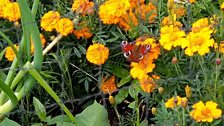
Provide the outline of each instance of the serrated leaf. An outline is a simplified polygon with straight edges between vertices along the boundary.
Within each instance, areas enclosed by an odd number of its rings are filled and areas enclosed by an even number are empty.
[[[119,87],[120,87],[129,82],[133,79],[132,78],[129,74],[129,76],[122,78],[118,84],[116,85]]]
[[[123,89],[125,88],[121,89],[115,97],[116,104],[120,104],[121,102],[125,100],[125,99],[128,95],[128,89]]]
[[[76,118],[77,126],[110,126],[110,124],[108,118],[108,114],[105,108],[101,105],[95,101],[92,105],[88,106],[85,110],[82,111],[82,113],[76,115]]]
[[[35,110],[35,111],[37,115],[41,121],[45,121],[46,119],[46,110],[44,106],[37,98],[33,97],[33,102]]]
[[[76,55],[77,56],[80,58],[81,58],[81,54],[77,48],[75,46],[74,48],[74,52]]]
[[[7,118],[5,118],[1,123],[0,121],[0,126],[22,126],[20,125],[16,122]]]
[[[112,73],[116,76],[120,78],[123,78],[129,76],[129,71],[126,70],[126,69],[119,67],[115,66],[111,66]]]

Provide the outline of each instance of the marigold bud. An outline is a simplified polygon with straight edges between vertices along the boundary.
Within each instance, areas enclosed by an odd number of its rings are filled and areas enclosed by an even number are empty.
[[[116,103],[116,102],[115,98],[111,95],[109,97],[109,101],[111,105],[115,105]]]
[[[187,97],[190,98],[192,94],[191,88],[187,85],[185,87],[185,92]]]
[[[173,57],[172,62],[172,64],[177,64],[178,60],[177,57]]]
[[[15,23],[14,21],[14,26],[17,28],[19,28],[20,24],[17,20]]]
[[[221,59],[219,58],[216,59],[216,64],[219,65],[221,64]]]
[[[158,90],[159,93],[162,94],[164,93],[164,88],[163,87],[159,87]]]
[[[50,35],[50,39],[52,42],[55,38],[55,36],[53,34],[51,37]]]
[[[154,107],[152,107],[151,111],[154,116],[156,115],[157,111],[158,110]]]
[[[186,99],[182,99],[181,102],[181,106],[184,108],[186,108],[188,104],[188,100]]]

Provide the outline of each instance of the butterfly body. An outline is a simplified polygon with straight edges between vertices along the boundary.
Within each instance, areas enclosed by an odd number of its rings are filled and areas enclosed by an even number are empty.
[[[138,62],[143,58],[146,53],[150,51],[151,46],[149,45],[136,45],[135,41],[133,42],[128,43],[127,41],[123,41],[121,44],[122,50],[124,52],[124,56],[128,61],[133,62]]]

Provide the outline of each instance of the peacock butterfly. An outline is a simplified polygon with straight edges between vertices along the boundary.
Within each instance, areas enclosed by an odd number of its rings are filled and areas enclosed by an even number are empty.
[[[143,60],[144,55],[148,52],[150,51],[151,47],[149,44],[145,45],[136,45],[135,41],[133,42],[129,42],[129,43],[126,41],[124,41],[121,43],[121,47],[124,54],[124,56],[128,61],[133,62],[139,62],[142,58]]]

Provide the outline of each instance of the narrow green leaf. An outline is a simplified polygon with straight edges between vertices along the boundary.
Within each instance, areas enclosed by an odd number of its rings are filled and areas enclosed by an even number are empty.
[[[33,102],[35,110],[36,113],[41,121],[46,121],[46,110],[44,106],[37,98],[33,97]]]
[[[74,49],[74,53],[80,58],[81,58],[81,54],[77,48],[76,47],[72,48]]]
[[[80,51],[84,54],[86,54],[86,50],[82,45],[78,44],[78,47]]]
[[[129,108],[134,109],[136,108],[136,101],[131,102],[128,106]]]
[[[77,126],[110,126],[108,118],[108,114],[105,108],[101,105],[95,101],[92,105],[88,106],[84,111],[83,109],[83,112],[77,115],[76,116]]]
[[[122,78],[118,84],[116,85],[119,87],[120,87],[129,82],[133,79],[132,78],[129,74],[129,76]]]
[[[0,59],[1,61],[5,53],[6,49],[7,48],[3,49],[0,53]]]

